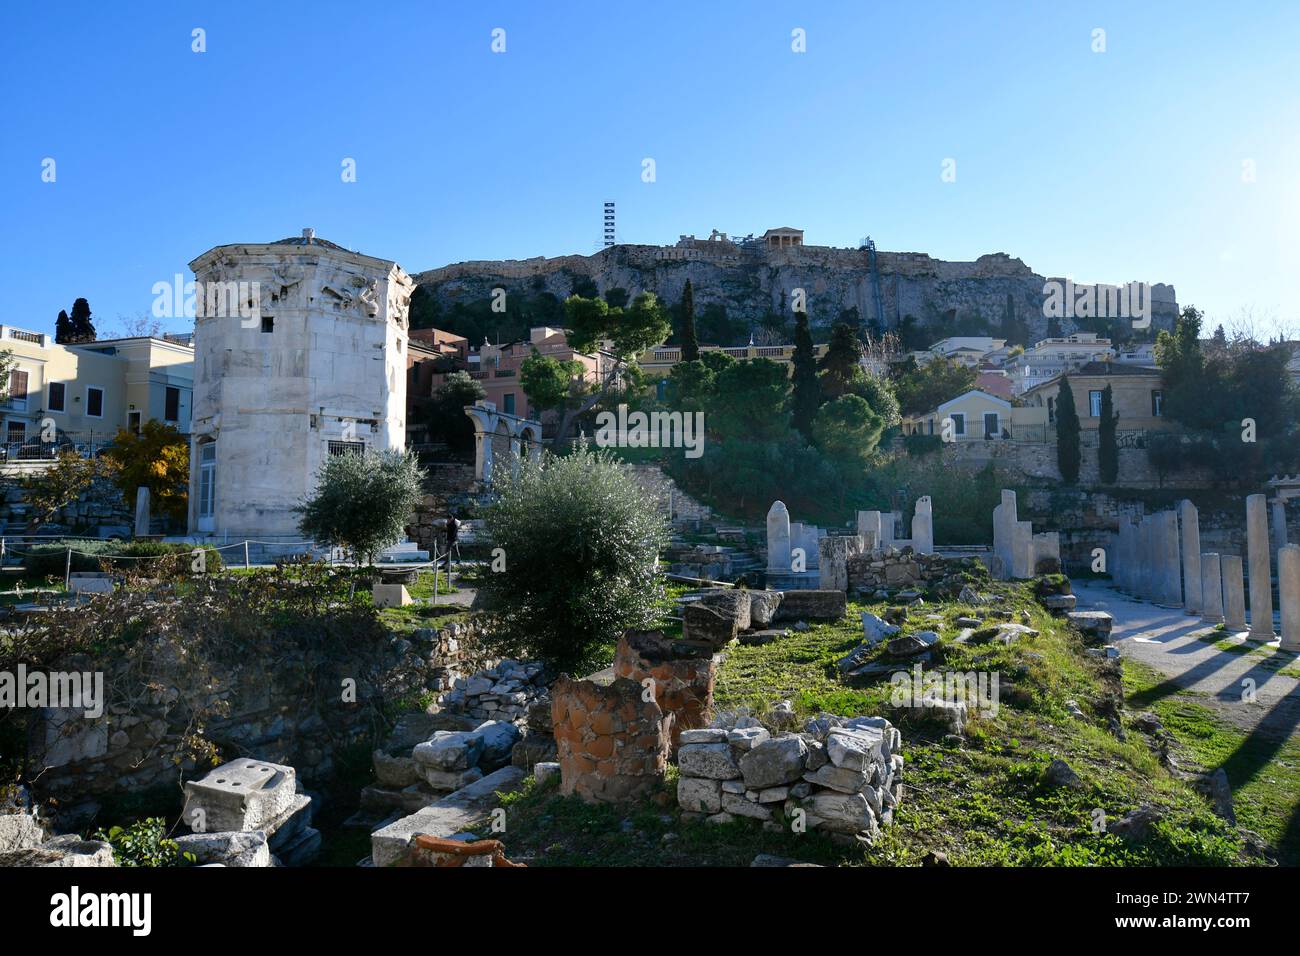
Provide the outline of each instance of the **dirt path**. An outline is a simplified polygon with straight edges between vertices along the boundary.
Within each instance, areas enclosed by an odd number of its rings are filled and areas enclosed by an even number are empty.
[[[1268,645],[1246,640],[1245,635],[1230,635],[1203,624],[1199,617],[1130,598],[1110,586],[1075,581],[1079,609],[1107,610],[1114,618],[1112,638],[1124,657],[1145,663],[1169,677],[1147,699],[1189,690],[1205,696],[1201,701],[1234,726],[1240,729],[1282,739],[1295,735],[1300,724],[1300,680],[1277,672],[1283,669],[1300,670],[1296,654],[1279,650],[1277,640]],[[1254,689],[1254,702],[1244,699],[1249,687]],[[1228,651],[1215,644],[1231,641],[1234,647]]]

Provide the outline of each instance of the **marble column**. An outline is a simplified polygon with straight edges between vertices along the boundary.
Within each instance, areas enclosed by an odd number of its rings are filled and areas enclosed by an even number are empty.
[[[1223,605],[1223,597],[1220,564],[1220,555],[1216,553],[1200,554],[1200,589],[1202,601],[1201,619],[1207,624],[1218,624],[1224,622]]]
[[[1117,563],[1117,567],[1110,569],[1121,591],[1132,594],[1133,588],[1134,573],[1136,566],[1135,527],[1129,518],[1121,516],[1119,520],[1119,529],[1115,546],[1115,554],[1110,558]]]
[[[1242,561],[1241,557],[1236,555],[1221,555],[1220,562],[1223,594],[1225,630],[1231,634],[1246,631],[1244,587]]]
[[[1195,505],[1189,500],[1184,499],[1179,505],[1179,513],[1181,537],[1182,571],[1185,613],[1193,615],[1200,614],[1202,610],[1200,559],[1199,513]]]
[[[1154,515],[1144,515],[1139,528],[1139,554],[1137,595],[1144,600],[1152,600],[1155,592],[1154,585],[1155,578],[1154,557]]]
[[[1178,520],[1176,512],[1169,510],[1158,515],[1158,548],[1159,572],[1157,601],[1163,605],[1174,607],[1181,606],[1183,602]]]
[[[1281,615],[1281,649],[1300,652],[1300,545],[1285,545],[1278,552],[1279,599]]]
[[[1002,565],[1004,579],[1011,579],[1014,575],[1013,559],[1014,549],[1013,543],[1017,512],[1016,495],[1014,491],[1003,489],[1001,493],[1001,502],[993,511],[994,553],[999,558]]]
[[[881,513],[877,511],[858,511],[857,516],[857,531],[864,539],[864,546],[869,551],[879,549],[881,540]]]
[[[923,496],[917,500],[912,521],[912,543],[915,552],[919,554],[930,554],[934,553],[932,514],[932,505],[930,496]]]
[[[1273,610],[1269,545],[1267,504],[1264,494],[1253,494],[1246,498],[1248,571],[1250,606],[1250,636],[1257,640],[1268,641],[1273,639]]]
[[[1275,549],[1279,550],[1288,544],[1288,534],[1286,522],[1286,516],[1285,499],[1275,498],[1270,504]]]
[[[773,503],[767,515],[768,573],[787,574],[791,573],[791,529],[788,511],[784,503],[778,500]]]

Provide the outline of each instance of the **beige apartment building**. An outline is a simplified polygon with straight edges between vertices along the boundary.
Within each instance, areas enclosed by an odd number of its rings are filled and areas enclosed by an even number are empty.
[[[47,335],[0,324],[0,350],[9,351],[12,359],[7,398],[0,406],[3,417],[3,458],[41,458],[50,443],[44,440],[53,426],[56,444],[72,443],[86,454],[112,438],[122,428],[138,429],[146,420],[154,419],[175,425],[183,434],[189,432],[193,389],[193,348],[180,342],[144,336],[98,341],[75,345],[58,345]]]

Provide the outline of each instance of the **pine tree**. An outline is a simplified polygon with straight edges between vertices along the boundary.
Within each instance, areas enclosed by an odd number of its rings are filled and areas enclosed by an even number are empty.
[[[826,353],[818,364],[818,368],[825,373],[822,377],[822,386],[827,400],[833,400],[848,392],[860,367],[864,351],[863,344],[852,327],[844,323],[838,323],[833,327]]]
[[[793,365],[793,392],[792,403],[793,423],[805,440],[812,442],[814,420],[821,402],[821,388],[818,380],[817,365],[814,354],[815,350],[806,311],[801,311],[796,314],[796,325],[794,339],[795,348],[792,359]]]
[[[1057,450],[1058,468],[1065,484],[1072,485],[1077,483],[1081,460],[1080,435],[1080,424],[1069,379],[1065,376],[1062,380],[1057,400]]]
[[[1101,482],[1106,485],[1112,485],[1116,482],[1118,474],[1118,458],[1117,427],[1118,415],[1113,412],[1113,396],[1111,386],[1108,384],[1102,394],[1100,412],[1098,461]]]
[[[696,361],[699,357],[699,349],[695,321],[692,285],[688,277],[683,290],[680,306],[682,326],[682,361]]]
[[[85,298],[79,298],[74,301],[70,318],[72,341],[77,342],[87,342],[94,341],[96,337],[96,332],[91,318],[92,314],[88,302]]]
[[[55,340],[57,344],[67,344],[73,340],[73,329],[71,321],[66,311],[61,309],[56,320],[56,333]]]

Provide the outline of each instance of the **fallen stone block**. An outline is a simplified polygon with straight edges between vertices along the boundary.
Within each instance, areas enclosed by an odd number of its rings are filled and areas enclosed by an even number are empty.
[[[200,865],[217,863],[228,867],[257,868],[271,867],[271,855],[266,833],[260,830],[195,833],[176,837],[176,842],[183,853],[192,853]]]
[[[296,772],[292,767],[246,758],[240,758],[218,767],[197,781],[190,781],[185,784],[185,805],[182,815],[183,822],[198,832],[250,831],[263,829],[291,810],[296,801]]]
[[[845,616],[847,608],[846,592],[839,590],[792,590],[783,592],[783,596],[775,617],[775,621],[839,621]]]

